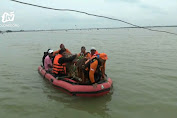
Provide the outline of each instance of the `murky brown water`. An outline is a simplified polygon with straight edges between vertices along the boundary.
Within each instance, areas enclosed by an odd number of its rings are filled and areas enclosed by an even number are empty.
[[[8,33],[0,35],[0,94],[0,118],[19,118],[23,117],[28,118],[62,118],[76,117],[93,118],[168,118],[176,118],[177,114],[177,52],[177,36],[160,33],[152,32],[140,29],[120,29],[116,30],[103,30],[81,31],[77,31],[41,32]],[[97,48],[99,52],[104,52],[108,54],[109,59],[107,63],[106,73],[112,78],[114,86],[112,94],[97,98],[87,98],[73,97],[61,92],[53,87],[38,74],[37,67],[41,64],[41,60],[43,52],[50,48],[57,50],[60,43],[64,43],[69,50],[74,53],[78,53],[81,46],[85,45],[88,51],[93,46]],[[167,31],[177,32],[177,28],[166,28]]]

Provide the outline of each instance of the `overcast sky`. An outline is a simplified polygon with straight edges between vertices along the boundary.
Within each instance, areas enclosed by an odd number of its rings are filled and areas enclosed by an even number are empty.
[[[83,11],[94,14],[102,15],[106,16],[120,19],[140,26],[165,25],[177,25],[177,0],[18,0],[21,1],[26,2],[43,6],[62,9],[71,9]],[[120,22],[86,15],[72,12],[66,12],[49,10],[35,7],[21,4],[13,2],[9,0],[0,0],[0,16],[2,16],[4,12],[10,12],[14,11],[15,16],[15,20],[12,22],[3,23],[0,20],[0,24],[19,24],[20,27],[12,28],[8,28],[0,27],[0,30],[13,29],[17,30],[38,29],[54,29],[77,28],[85,28],[108,27],[124,27],[131,26]]]

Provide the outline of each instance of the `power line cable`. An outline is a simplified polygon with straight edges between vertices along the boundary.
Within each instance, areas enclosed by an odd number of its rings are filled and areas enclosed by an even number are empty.
[[[60,9],[47,7],[33,4],[29,3],[27,3],[15,0],[9,0],[11,1],[23,4],[37,7],[46,9],[55,10],[62,11],[66,11],[75,12],[88,15],[91,16],[99,17],[112,20],[118,21],[123,23],[128,24],[135,27],[146,29],[151,31],[160,32],[166,33],[170,34],[177,35],[176,33],[168,32],[169,31],[158,30],[152,29],[145,27],[143,27],[130,23],[123,20],[118,19],[105,16],[93,14],[81,11],[69,9]]]

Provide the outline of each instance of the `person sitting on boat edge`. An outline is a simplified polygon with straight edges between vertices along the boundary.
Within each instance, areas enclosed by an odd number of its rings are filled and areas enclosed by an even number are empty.
[[[46,71],[47,72],[51,73],[52,71],[52,60],[53,54],[53,50],[49,49],[48,51],[48,55],[45,57],[44,62],[44,67]]]
[[[44,62],[45,58],[48,54],[48,52],[50,49],[50,48],[45,52],[44,53],[42,59],[42,63],[44,67]]]
[[[67,54],[71,54],[71,52],[67,49],[65,48],[64,44],[60,44],[60,49],[56,51],[54,51],[53,56],[58,55],[56,54],[61,54],[61,50],[63,52],[69,53]]]
[[[53,64],[53,69],[52,73],[53,73],[55,77],[60,76],[66,76],[67,75],[66,68],[66,63],[68,62],[72,62],[77,56],[77,54],[73,55],[69,57],[66,57],[67,53],[64,51],[60,51],[60,53],[59,54],[55,56]]]
[[[79,58],[83,58],[86,57],[84,58],[90,59],[91,57],[90,53],[88,52],[86,52],[86,50],[85,46],[82,46],[81,49],[81,51],[78,55]]]
[[[95,56],[99,53],[98,52],[95,47],[91,47],[90,51],[91,53],[91,57]]]
[[[102,79],[100,78],[105,78],[105,65],[107,58],[108,60],[107,54],[103,53],[100,53],[100,54],[92,58],[91,60],[87,61],[84,68],[85,68],[85,73],[89,79],[91,83],[92,85],[93,83],[93,87],[97,87],[97,82],[98,82]]]

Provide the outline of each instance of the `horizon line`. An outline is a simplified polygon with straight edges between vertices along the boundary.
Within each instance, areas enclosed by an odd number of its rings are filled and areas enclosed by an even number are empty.
[[[0,30],[0,32],[25,32],[40,31],[59,31],[68,30],[66,31],[71,30],[92,30],[107,29],[116,29],[131,28],[141,28],[145,27],[148,28],[163,27],[177,27],[177,25],[168,25],[166,26],[150,26],[136,27],[110,27],[96,28],[73,28],[59,29],[45,29],[47,30],[39,29],[26,30],[20,29],[22,30]]]

